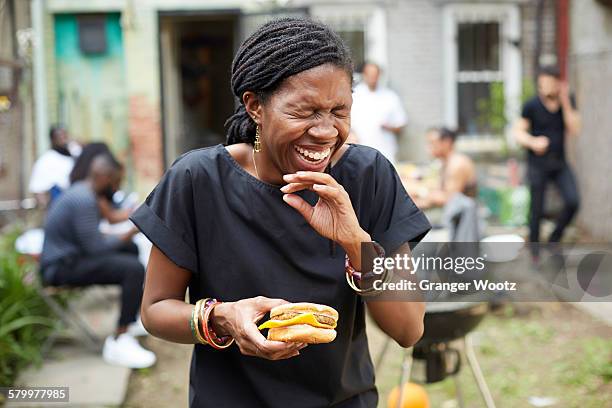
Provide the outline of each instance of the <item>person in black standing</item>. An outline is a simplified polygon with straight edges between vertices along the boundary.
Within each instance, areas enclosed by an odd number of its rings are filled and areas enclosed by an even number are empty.
[[[543,215],[546,185],[550,182],[554,183],[559,190],[564,204],[554,230],[549,238],[549,242],[559,242],[567,225],[571,222],[579,207],[579,196],[574,175],[565,158],[565,146],[566,135],[577,136],[580,130],[580,116],[570,98],[568,85],[560,80],[559,71],[553,67],[545,67],[540,70],[537,80],[537,95],[524,104],[521,117],[516,123],[514,131],[517,142],[528,150],[528,181],[530,185],[531,201],[529,222],[530,234],[530,242],[540,242],[540,221]]]

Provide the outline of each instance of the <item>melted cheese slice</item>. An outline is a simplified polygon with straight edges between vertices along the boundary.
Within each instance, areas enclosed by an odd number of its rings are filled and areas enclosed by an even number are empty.
[[[297,316],[293,318],[286,320],[269,320],[262,324],[257,328],[260,330],[267,329],[271,328],[284,327],[301,324],[306,324],[315,327],[329,329],[334,329],[336,326],[336,322],[332,325],[325,324],[320,322],[316,320],[315,316],[311,313],[305,313]]]

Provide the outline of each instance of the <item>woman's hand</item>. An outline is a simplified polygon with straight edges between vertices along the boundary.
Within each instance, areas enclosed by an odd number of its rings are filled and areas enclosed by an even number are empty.
[[[284,180],[289,183],[281,188],[284,201],[292,207],[296,209],[319,234],[340,244],[346,251],[355,267],[359,269],[360,259],[360,248],[361,242],[368,242],[372,239],[361,227],[359,223],[348,194],[343,187],[330,175],[326,173],[303,171],[293,174],[285,175]],[[319,199],[314,207],[297,195],[291,193],[306,189],[317,192]]]
[[[298,356],[300,351],[307,345],[303,343],[289,343],[267,340],[257,328],[256,323],[274,307],[284,304],[289,302],[281,299],[274,299],[258,296],[259,297],[245,299],[235,302],[225,302],[215,307],[212,313],[211,322],[216,333],[221,336],[228,335],[233,337],[242,354],[259,357],[271,360],[280,360]]]

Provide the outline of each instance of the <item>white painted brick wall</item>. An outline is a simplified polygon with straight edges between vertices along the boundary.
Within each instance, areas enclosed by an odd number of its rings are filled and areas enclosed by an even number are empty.
[[[442,27],[442,8],[431,1],[425,0],[412,0],[408,1],[399,1],[387,9],[389,65],[387,71],[390,87],[400,95],[408,117],[409,123],[401,139],[400,148],[400,158],[421,161],[429,159],[425,152],[424,131],[429,127],[441,124],[443,119],[443,105],[444,95],[443,72]]]

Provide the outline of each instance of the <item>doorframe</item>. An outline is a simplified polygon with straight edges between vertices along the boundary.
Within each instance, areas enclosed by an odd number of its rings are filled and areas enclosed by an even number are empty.
[[[164,79],[164,55],[161,30],[162,24],[162,19],[179,20],[182,18],[196,18],[206,17],[208,18],[217,16],[232,17],[234,20],[233,34],[234,38],[234,50],[237,47],[236,42],[240,34],[240,17],[244,12],[238,8],[227,8],[229,9],[199,10],[157,10],[157,24],[158,30],[157,37],[160,93],[160,108],[161,116],[160,121],[162,137],[163,167],[164,172],[179,157],[169,157],[169,150],[170,138],[178,136],[176,135],[172,136],[169,128],[170,124],[166,116],[166,112],[169,107],[165,88],[167,85]],[[176,20],[172,22],[176,25]]]
[[[505,106],[505,117],[510,120],[516,117],[519,113],[522,88],[521,54],[520,49],[516,46],[521,36],[521,23],[519,6],[515,4],[454,4],[443,6],[443,40],[444,72],[444,93],[445,97],[444,120],[447,126],[454,128],[458,126],[457,76],[458,70],[458,59],[457,26],[462,16],[477,15],[490,16],[501,24],[501,32],[500,41],[501,49],[500,62],[504,84]],[[507,124],[506,134],[509,127],[511,124]]]

